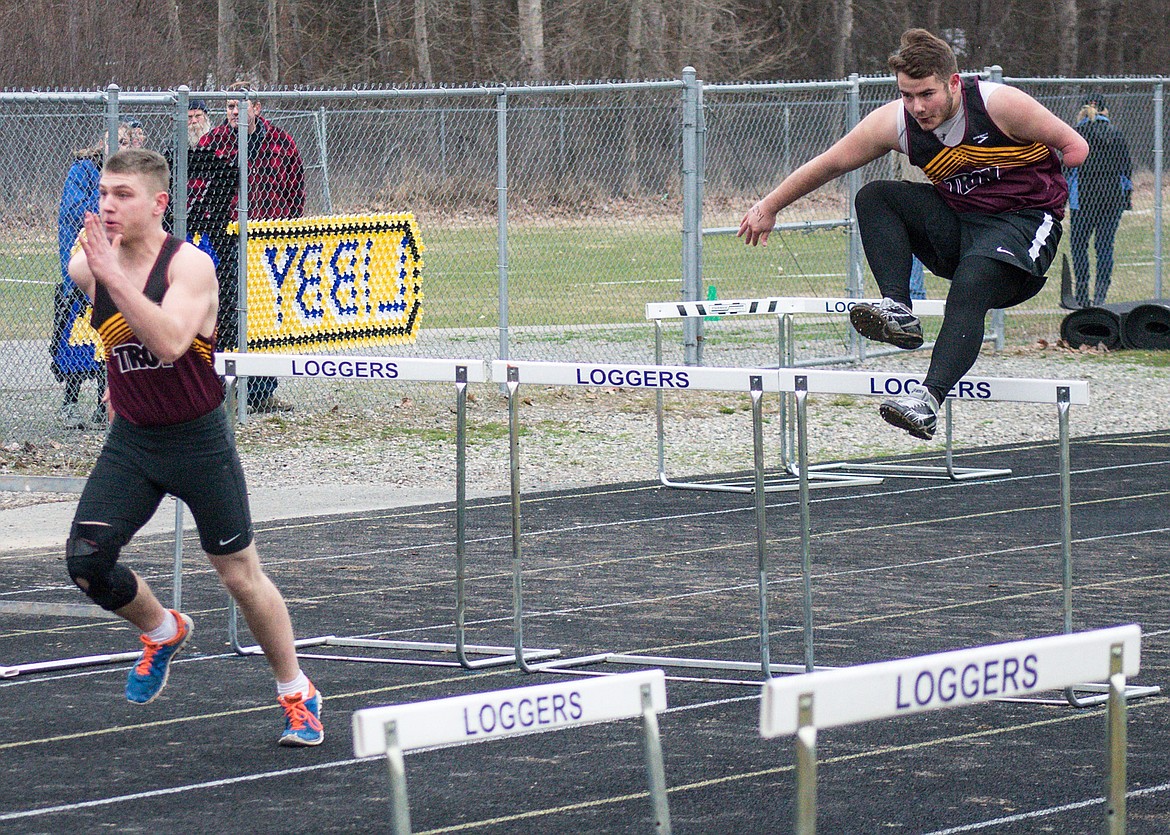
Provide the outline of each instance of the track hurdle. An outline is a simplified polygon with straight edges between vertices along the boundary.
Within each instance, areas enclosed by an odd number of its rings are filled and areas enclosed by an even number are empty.
[[[12,678],[24,674],[102,665],[137,660],[141,654],[141,649],[131,651],[99,654],[9,665],[0,664],[0,678]],[[117,616],[91,604],[58,604],[38,602],[0,602],[0,613],[32,615],[76,617],[103,620],[121,620]],[[78,477],[30,476],[0,476],[0,490],[23,492],[43,492],[82,493],[87,479]],[[172,594],[172,608],[180,609],[182,592],[183,527],[184,504],[176,498],[175,515],[175,535]]]
[[[843,358],[820,361],[798,361],[796,355],[794,317],[800,314],[845,317],[857,303],[876,304],[881,300],[848,298],[766,297],[765,298],[653,303],[646,304],[646,318],[655,322],[655,362],[662,363],[662,328],[664,320],[708,317],[775,316],[777,322],[778,366],[787,368],[841,362]],[[993,477],[1010,474],[1011,469],[966,467],[955,466],[953,456],[953,428],[950,399],[944,403],[943,425],[945,429],[944,466],[937,466],[890,463],[861,464],[849,462],[810,465],[810,477],[816,486],[846,485],[873,482],[859,481],[865,478],[908,477],[962,480]],[[657,397],[659,465],[660,481],[671,488],[749,492],[751,488],[735,482],[713,484],[673,481],[666,474],[662,392]],[[791,396],[781,397],[780,412],[784,432],[781,437],[780,453],[782,469],[796,477],[796,463],[790,456],[795,454],[795,427],[790,415]],[[945,302],[941,300],[914,300],[914,312],[921,316],[942,316],[945,311]],[[772,482],[770,489],[793,490],[792,479],[779,479]]]
[[[759,663],[700,658],[677,658],[608,652],[533,665],[519,664],[525,672],[545,671],[568,672],[573,668],[604,663],[761,672],[766,679],[775,674],[811,672],[816,670],[813,641],[810,506],[810,470],[807,459],[808,393],[886,396],[917,381],[912,375],[838,370],[756,369],[523,362],[498,360],[491,365],[494,380],[507,379],[512,484],[514,611],[514,635],[518,645],[522,638],[523,599],[521,581],[517,391],[521,382],[549,385],[621,385],[638,388],[668,387],[678,390],[742,391],[746,385],[752,397],[755,497],[759,591]],[[801,539],[803,666],[770,664],[768,619],[761,413],[762,392],[790,393],[795,399]],[[1069,444],[1069,411],[1071,404],[1089,403],[1088,384],[1084,381],[1019,378],[964,377],[952,392],[959,401],[1044,403],[1056,405],[1059,433],[1063,627],[1066,634],[1072,632],[1071,482]],[[1066,690],[1064,701],[1077,708],[1102,703],[1107,696],[1092,683]],[[1129,687],[1127,699],[1160,693],[1159,687]],[[728,678],[727,683],[752,684]]]
[[[1066,635],[1072,632],[1071,475],[1069,428],[1069,411],[1072,404],[1086,405],[1089,401],[1088,384],[1083,381],[1027,378],[964,377],[952,391],[952,398],[963,401],[1055,404],[1057,411],[1060,491],[1062,602],[1063,630]],[[809,392],[832,394],[837,393],[884,396],[902,391],[909,385],[920,381],[911,375],[870,372],[824,370],[814,371],[779,369],[779,389],[795,393],[800,470],[802,483],[807,477],[807,396]],[[1099,685],[1089,683],[1082,686],[1067,688],[1063,701],[1074,707],[1087,707],[1102,703],[1108,697]],[[802,494],[802,550],[808,547],[807,489]],[[1132,699],[1159,693],[1160,687],[1130,686],[1125,697]],[[802,553],[802,567],[811,564],[808,555]]]
[[[1124,834],[1126,815],[1126,679],[1139,671],[1141,631],[1137,624],[1106,629],[1046,637],[775,679],[764,683],[760,714],[760,734],[765,738],[795,736],[797,782],[795,830],[800,835],[813,835],[816,830],[817,730],[946,708],[973,705],[1009,696],[1020,697],[1048,690],[1061,690],[1085,681],[1106,682],[1108,703],[1105,745],[1106,797],[1104,832]]]
[[[297,653],[303,657],[316,659],[431,666],[460,666],[468,670],[559,656],[557,649],[529,649],[517,646],[514,655],[511,647],[466,644],[465,636],[466,583],[465,564],[466,476],[466,389],[468,382],[486,382],[486,370],[482,360],[351,356],[271,355],[226,352],[215,354],[215,370],[225,377],[230,391],[234,393],[236,380],[242,376],[267,376],[312,379],[411,382],[444,382],[454,384],[456,395],[456,562],[454,643],[402,641],[328,635],[296,640],[297,648],[324,646],[444,653],[454,653],[456,661],[307,653]],[[239,639],[237,610],[232,600],[229,607],[229,638],[234,651],[242,655],[262,654],[258,645],[242,646]],[[486,656],[472,660],[471,655]]]
[[[661,670],[647,670],[623,675],[534,686],[399,705],[359,709],[353,713],[354,753],[358,758],[386,755],[390,779],[391,825],[396,835],[411,833],[404,752],[426,747],[444,747],[625,719],[642,717],[642,744],[653,814],[653,831],[669,835],[671,830],[662,750],[657,715],[666,708],[665,677]]]
[[[509,412],[514,620],[513,630],[516,647],[523,645],[523,601],[520,504],[518,391],[521,384],[576,386],[620,385],[627,388],[748,392],[752,403],[753,447],[755,483],[752,489],[756,527],[759,628],[759,662],[708,659],[690,659],[606,653],[529,665],[522,659],[517,663],[524,672],[569,672],[574,668],[607,662],[734,671],[762,672],[765,677],[775,674],[812,671],[811,568],[804,566],[804,665],[771,664],[768,619],[764,469],[762,403],[764,392],[779,393],[777,370],[680,366],[649,366],[497,360],[492,363],[493,380],[505,380]],[[804,538],[809,536],[807,515],[809,482],[807,477],[800,480]],[[728,679],[728,683],[754,685],[758,683]],[[801,553],[810,552],[806,541]]]

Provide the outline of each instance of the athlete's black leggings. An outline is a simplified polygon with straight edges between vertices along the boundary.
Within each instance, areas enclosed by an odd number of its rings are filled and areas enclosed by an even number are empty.
[[[882,295],[911,306],[909,283],[913,254],[934,274],[951,280],[945,313],[924,383],[940,403],[947,393],[976,362],[983,342],[986,315],[990,310],[1010,307],[1031,298],[1043,288],[1044,276],[1034,276],[1017,266],[982,255],[964,253],[959,217],[930,184],[876,180],[863,187],[856,196],[857,219],[866,257]]]

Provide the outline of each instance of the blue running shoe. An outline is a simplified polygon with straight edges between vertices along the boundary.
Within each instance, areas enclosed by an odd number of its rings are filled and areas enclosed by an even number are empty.
[[[189,638],[193,630],[193,622],[188,616],[174,610],[168,610],[178,621],[178,634],[168,642],[158,643],[149,640],[145,635],[140,636],[145,648],[138,662],[130,672],[126,688],[126,697],[131,703],[146,704],[154,700],[166,685],[169,674],[170,663]]]
[[[323,698],[317,689],[310,683],[308,699],[301,693],[278,697],[278,701],[285,713],[285,729],[279,740],[279,745],[291,747],[303,747],[319,745],[323,741],[324,735],[320,715]]]

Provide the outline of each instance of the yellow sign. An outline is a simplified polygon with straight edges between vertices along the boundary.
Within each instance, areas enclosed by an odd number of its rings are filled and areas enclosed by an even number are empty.
[[[410,343],[416,338],[422,309],[422,242],[412,213],[353,216],[326,216],[279,220],[258,220],[247,223],[247,350],[262,352],[285,352],[311,347],[345,347]],[[228,231],[238,236],[238,224],[233,223]]]
[[[97,362],[104,362],[105,358],[104,345],[98,333],[92,327],[90,323],[92,312],[92,304],[86,304],[82,313],[75,318],[69,332],[68,342],[69,346],[88,347],[93,347],[94,357]]]

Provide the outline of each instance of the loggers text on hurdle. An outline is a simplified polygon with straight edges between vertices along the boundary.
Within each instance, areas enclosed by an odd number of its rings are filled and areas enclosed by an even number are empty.
[[[482,704],[477,708],[463,707],[463,727],[468,738],[500,732],[512,731],[519,728],[556,727],[580,720],[584,714],[580,692],[573,691],[566,694],[557,693],[537,696],[533,698],[525,696],[516,700],[504,699],[497,703],[489,702]]]
[[[923,669],[915,675],[897,675],[895,693],[895,706],[898,711],[914,708],[919,709],[934,706],[1011,695],[1029,691],[1036,686],[1038,675],[1038,658],[1034,653],[1019,657],[1008,657],[986,660],[981,663],[967,663],[960,669],[955,666],[945,666],[940,669]]]
[[[924,385],[923,381],[913,378],[902,379],[895,377],[872,376],[869,381],[869,393],[876,395],[897,396],[907,392],[913,386]],[[986,381],[974,381],[962,379],[948,393],[949,398],[984,400],[991,399],[992,395],[991,384]]]
[[[583,369],[579,367],[575,370],[577,384],[584,385],[608,386],[638,388],[686,389],[690,387],[690,376],[684,371],[610,367],[598,367]]]
[[[376,379],[394,380],[399,377],[399,369],[395,362],[375,359],[363,360],[298,359],[294,358],[292,362],[292,377]]]

